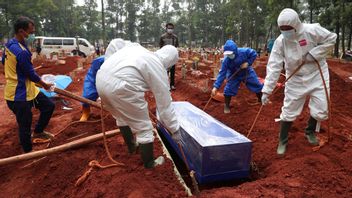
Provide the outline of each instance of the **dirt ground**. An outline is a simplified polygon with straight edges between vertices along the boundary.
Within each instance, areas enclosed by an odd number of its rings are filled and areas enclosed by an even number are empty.
[[[279,116],[283,98],[283,90],[279,91],[272,100],[272,104],[264,107],[250,137],[253,142],[253,149],[252,158],[254,166],[249,179],[241,182],[230,182],[201,186],[201,197],[352,197],[352,131],[350,127],[352,123],[352,80],[347,77],[352,76],[352,64],[341,62],[337,60],[329,60],[330,69],[332,112],[331,141],[319,150],[314,152],[304,137],[304,129],[309,116],[309,111],[306,106],[302,114],[295,122],[290,132],[288,149],[285,157],[278,157],[276,151],[279,124],[273,121]],[[128,155],[122,137],[118,135],[107,140],[114,159],[125,164],[126,167],[101,170],[94,169],[88,178],[82,185],[75,187],[75,182],[88,168],[88,162],[95,159],[105,164],[110,163],[104,149],[103,142],[99,141],[76,149],[51,155],[37,161],[31,160],[0,167],[0,188],[2,197],[184,197],[188,196],[174,174],[171,160],[167,160],[166,164],[153,170],[147,170],[143,168],[139,155]],[[80,138],[101,132],[100,113],[98,109],[93,109],[93,114],[87,123],[74,123],[62,131],[70,123],[79,119],[80,115],[80,103],[64,97],[54,98],[56,108],[47,130],[57,135],[50,146],[60,145]],[[223,104],[212,100],[205,111],[240,133],[246,135],[252,124],[260,106],[251,104],[257,97],[242,85],[239,93],[232,101],[231,114],[223,115]],[[176,85],[177,90],[172,92],[172,96],[175,101],[188,101],[202,109],[208,101],[213,81],[209,80],[207,88],[205,80],[213,76],[211,69],[202,67],[199,73],[188,70],[186,79],[181,79],[181,65],[177,64]],[[0,100],[0,158],[5,158],[23,153],[18,141],[18,132],[15,117],[8,109],[4,100]],[[77,69],[75,60],[66,60],[66,65],[46,65],[42,68],[38,69],[38,73],[66,74],[73,77],[73,83],[66,89],[77,94],[81,95],[84,76],[90,64],[85,64],[83,69]],[[257,59],[256,68],[259,77],[265,77],[265,66],[267,57]],[[108,131],[116,128],[115,120],[106,113],[105,125]],[[3,98],[4,76],[0,66],[0,98]],[[155,112],[155,104],[150,93],[146,95],[151,110]],[[161,143],[157,139],[154,150],[157,156],[162,154]],[[320,137],[327,136],[327,122],[323,122]],[[35,151],[45,148],[46,144],[34,146]],[[34,115],[33,122],[38,119],[38,111],[33,109]],[[69,106],[71,110],[62,109]]]

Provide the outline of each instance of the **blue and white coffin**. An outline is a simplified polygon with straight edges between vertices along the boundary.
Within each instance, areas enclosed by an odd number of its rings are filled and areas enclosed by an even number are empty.
[[[247,138],[241,134],[223,124],[195,106],[188,102],[172,102],[181,127],[181,141],[182,149],[185,155],[189,167],[196,172],[196,179],[200,184],[244,178],[249,176],[251,156],[252,142]],[[159,119],[157,126],[158,130],[162,133],[181,159],[185,160],[182,156],[179,146],[173,141],[170,134]]]

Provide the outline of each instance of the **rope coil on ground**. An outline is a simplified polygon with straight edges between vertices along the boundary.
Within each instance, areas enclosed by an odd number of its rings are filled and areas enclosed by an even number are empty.
[[[101,165],[97,160],[93,160],[89,162],[88,166],[90,167],[82,176],[78,178],[75,184],[76,187],[82,184],[88,177],[92,171],[95,166],[95,168],[104,169],[114,167],[124,167],[125,165],[125,164],[118,162],[112,158],[112,156],[108,146],[105,132],[105,126],[103,114],[103,105],[101,102],[101,109],[100,113],[101,117],[101,125],[103,136],[104,147],[107,155],[108,155],[108,158],[114,163],[107,165]]]

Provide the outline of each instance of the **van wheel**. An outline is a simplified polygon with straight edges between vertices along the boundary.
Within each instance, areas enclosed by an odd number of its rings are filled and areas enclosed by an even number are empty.
[[[81,57],[86,58],[86,57],[85,53],[84,53],[80,51],[74,50],[71,52],[73,55],[77,55]]]

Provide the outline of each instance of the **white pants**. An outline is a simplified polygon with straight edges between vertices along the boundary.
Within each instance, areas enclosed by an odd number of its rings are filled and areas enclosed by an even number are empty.
[[[280,117],[282,121],[294,121],[301,113],[305,103],[307,96],[310,97],[309,102],[310,115],[318,121],[322,121],[328,119],[328,105],[326,95],[321,77],[319,73],[311,78],[304,79],[304,77],[293,77],[286,83],[284,103],[282,109]],[[329,76],[328,71],[324,71],[324,76],[328,90],[328,94],[330,95],[329,80]]]
[[[128,82],[119,79],[102,72],[99,70],[97,74],[97,79],[96,84],[99,95],[100,96],[105,109],[107,109],[113,116],[116,120],[119,126],[128,126],[131,128],[132,132],[136,134],[136,141],[141,144],[149,143],[154,141],[153,127],[149,117],[148,105],[144,97],[144,92],[140,92],[128,89]]]

